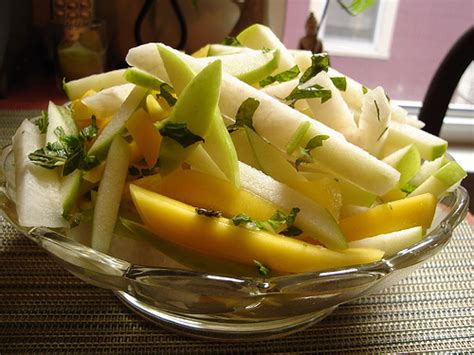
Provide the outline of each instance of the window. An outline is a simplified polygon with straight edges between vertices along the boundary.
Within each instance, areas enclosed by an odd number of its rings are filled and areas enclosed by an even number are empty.
[[[385,59],[389,58],[395,22],[397,16],[398,0],[379,0],[370,8],[364,12],[356,16],[351,16],[341,8],[336,1],[329,1],[325,19],[321,25],[320,32],[320,36],[323,40],[325,49],[333,55],[338,56],[346,56]],[[310,0],[310,10],[314,13],[317,18],[321,18],[323,10],[325,5],[325,1],[317,0]]]

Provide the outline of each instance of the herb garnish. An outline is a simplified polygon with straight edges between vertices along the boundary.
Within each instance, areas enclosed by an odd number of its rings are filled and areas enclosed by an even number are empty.
[[[207,217],[220,217],[224,214],[222,213],[224,212],[211,209],[199,208],[199,207],[194,209],[198,215],[203,215]]]
[[[321,85],[316,84],[307,88],[303,88],[295,87],[292,92],[284,99],[289,102],[289,106],[294,107],[295,103],[301,99],[316,98],[321,98],[321,103],[328,101],[332,96],[331,90],[324,89]]]
[[[376,100],[372,100],[374,101],[375,109],[376,107],[377,116],[377,120],[380,121],[380,110]]]
[[[62,127],[57,127],[54,132],[59,141],[50,142],[44,147],[33,152],[28,155],[29,159],[35,164],[48,169],[53,169],[57,167],[63,167],[61,176],[65,176],[77,169],[85,170],[89,170],[100,163],[96,156],[88,155],[85,151],[85,142],[94,138],[97,133],[97,129],[95,117],[93,115],[91,125],[82,129],[78,135],[66,135]]]
[[[295,78],[299,75],[300,71],[297,65],[295,65],[295,66],[287,70],[273,76],[271,75],[264,79],[259,82],[260,87],[264,87],[269,85],[275,82],[281,83],[284,82],[291,80]]]
[[[253,116],[260,103],[258,100],[250,97],[243,101],[238,110],[235,119],[235,123],[227,127],[228,132],[231,133],[245,126],[247,126],[253,130],[254,130],[253,123]]]
[[[298,208],[292,208],[288,214],[286,214],[280,210],[277,210],[273,216],[269,219],[265,221],[260,221],[252,219],[251,217],[243,213],[237,215],[231,218],[234,225],[238,226],[243,225],[247,228],[251,229],[264,230],[280,234],[287,236],[296,236],[302,233],[302,231],[294,225],[295,220],[300,209]]]
[[[362,86],[362,91],[364,95],[368,92],[368,88],[364,86]]]
[[[347,87],[347,82],[346,77],[330,77],[331,80],[337,89],[341,91],[345,91]]]
[[[186,123],[170,122],[168,121],[161,127],[159,129],[160,134],[164,137],[168,137],[174,140],[180,144],[184,148],[185,148],[195,143],[200,141],[204,142],[205,140],[200,136],[196,135],[189,130]]]
[[[262,263],[256,260],[253,260],[257,267],[258,272],[262,275],[264,276],[268,275],[271,270]]]
[[[35,124],[38,128],[40,132],[41,133],[43,134],[47,132],[48,122],[49,124],[48,114],[46,111],[42,111],[41,113],[41,117],[40,117],[34,121]]]
[[[177,100],[174,96],[173,94],[174,90],[171,86],[165,83],[164,83],[160,85],[160,93],[156,95],[158,98],[161,97],[165,100],[170,107],[174,106],[176,104]]]
[[[409,194],[415,190],[416,188],[417,187],[409,183],[407,183],[399,189],[401,190],[401,191],[405,193]]]
[[[317,135],[308,141],[308,142],[305,147],[306,148],[300,148],[299,156],[296,160],[295,163],[297,170],[299,166],[302,162],[311,163],[314,161],[312,156],[311,155],[311,151],[314,149],[323,145],[323,141],[329,138],[329,136],[325,135]]]
[[[386,126],[388,127],[385,127],[383,131],[381,133],[377,139],[377,141],[379,141],[388,129],[390,127]]]
[[[312,77],[316,76],[319,72],[323,71],[327,72],[330,64],[329,63],[329,57],[328,55],[324,53],[325,54],[316,54],[311,57],[312,64],[311,65],[303,74],[300,79],[300,83],[304,83],[311,79]]]
[[[229,36],[226,36],[222,42],[221,43],[221,44],[229,46],[241,46],[241,44],[237,39],[237,38]]]

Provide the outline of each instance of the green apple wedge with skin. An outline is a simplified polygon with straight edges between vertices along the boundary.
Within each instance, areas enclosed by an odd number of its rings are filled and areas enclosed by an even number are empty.
[[[402,250],[407,248],[423,239],[423,228],[420,226],[416,226],[411,228],[370,237],[367,238],[349,242],[348,244],[350,248],[372,248],[381,250],[385,252],[384,256],[390,256]]]
[[[124,75],[125,79],[129,82],[142,87],[158,91],[162,90],[161,89],[161,85],[165,83],[155,76],[149,73],[137,68],[127,68]]]
[[[205,136],[205,141],[202,145],[208,154],[214,161],[230,182],[237,187],[240,185],[237,153],[233,144],[230,136],[224,123],[216,103],[215,111],[210,119],[208,132]],[[168,74],[177,94],[181,95],[185,89],[195,76],[190,67],[181,59],[165,47],[159,46],[158,50],[166,67]]]
[[[108,153],[104,171],[99,187],[95,204],[92,226],[92,233],[91,244],[92,248],[100,252],[107,252],[110,245],[118,216],[119,209],[126,178],[128,174],[128,170],[130,159],[130,149],[129,145],[120,135],[116,135],[113,140]]]
[[[125,128],[125,123],[132,115],[142,103],[145,99],[149,90],[138,86],[135,86],[127,98],[123,103],[118,112],[114,115],[109,123],[95,141],[87,154],[97,156],[100,160],[104,160],[107,155],[108,150],[115,136],[121,133]]]
[[[130,66],[139,68],[156,76],[165,82],[170,84],[170,80],[160,55],[157,55],[157,51],[156,47],[158,43],[148,43],[130,49],[126,57],[126,61]]]
[[[280,57],[277,72],[281,72],[290,69],[296,64],[294,58],[278,37],[274,34],[270,28],[260,24],[255,24],[249,27],[248,27],[238,34],[236,38],[243,46],[254,49],[278,49],[280,52]]]
[[[212,43],[214,44],[209,44],[207,55],[208,56],[219,56],[233,54],[248,50],[246,47],[238,46],[233,46],[220,44],[216,44]]]
[[[270,144],[264,141],[258,134],[248,127],[245,127],[249,142],[252,148],[256,158],[263,172],[267,175],[297,191],[306,196],[309,188],[315,187],[305,183],[306,179],[302,176],[298,174],[294,167],[286,160],[283,154]],[[318,240],[327,247],[331,249],[342,249],[347,247],[346,242],[333,216],[324,208],[314,202],[312,214],[317,223],[307,225],[305,230],[310,236]]]
[[[196,59],[200,62],[207,64],[215,60],[221,60],[223,69],[226,72],[251,85],[255,84],[273,73],[277,69],[279,61],[280,54],[279,50],[271,50],[267,51],[255,50],[248,50],[243,52],[218,56],[212,56]]]
[[[421,165],[419,170],[417,173],[409,182],[410,185],[416,187],[420,185],[437,171],[445,164],[448,162],[448,161],[444,155],[431,161],[424,161]]]
[[[445,153],[448,143],[443,139],[407,124],[402,124],[392,121],[389,126],[388,133],[382,152],[382,156],[386,156],[395,151],[405,146],[414,143],[417,147],[423,160],[433,160],[441,156]]]
[[[437,171],[420,185],[412,192],[408,196],[414,196],[422,194],[428,192],[432,194],[438,199],[442,194],[456,186],[468,175],[464,170],[458,163],[454,161],[450,161],[444,165]]]
[[[325,140],[323,145],[313,154],[314,163],[305,165],[312,166],[325,166],[329,172],[337,177],[341,177],[349,181],[367,191],[381,196],[395,186],[399,178],[399,171],[380,161],[363,150],[340,137],[340,133],[267,95],[230,75],[223,73],[219,106],[223,114],[229,117],[235,117],[236,113],[242,102],[250,97],[256,99],[260,104],[253,117],[253,124],[257,133],[279,149],[284,151],[293,134],[303,122],[308,121],[310,125],[308,132],[308,137],[313,137],[317,135],[328,135],[329,139]],[[199,71],[203,68],[195,59],[168,47],[190,65],[193,70]],[[303,147],[307,144],[305,140]]]
[[[91,110],[96,117],[104,118],[107,117],[112,116],[117,113],[123,103],[135,86],[135,85],[128,83],[110,87],[102,90],[93,95],[87,96],[81,99],[81,102]]]
[[[198,136],[204,141],[215,118],[219,96],[222,70],[220,61],[215,61],[208,65],[191,80],[184,88],[177,102],[172,111],[166,124],[173,123],[184,123],[190,132]],[[159,155],[160,163],[160,174],[164,177],[180,166],[185,159],[200,142],[197,142],[186,147],[183,146],[170,137],[165,136],[162,141]],[[185,85],[175,84],[177,91]],[[177,63],[172,60],[173,64]]]
[[[124,77],[125,69],[119,69],[117,70],[111,71],[99,74],[96,74],[79,79],[70,81],[63,84],[63,88],[67,95],[70,100],[74,100],[82,97],[88,90],[92,90],[99,91],[106,88],[127,83]]]
[[[420,168],[421,162],[421,158],[417,148],[413,143],[391,154],[383,159],[383,161],[392,166],[400,172],[400,177],[398,185],[399,187],[403,187],[407,183],[417,174]]]
[[[41,167],[34,164],[29,160],[28,155],[32,152],[43,147],[45,143],[45,136],[41,134],[35,124],[28,120],[24,120],[13,137],[12,143],[13,153],[14,154],[16,195],[15,199],[18,221],[21,226],[28,227],[44,226],[54,228],[67,227],[68,223],[62,216],[62,205],[61,184],[57,169],[52,170]]]

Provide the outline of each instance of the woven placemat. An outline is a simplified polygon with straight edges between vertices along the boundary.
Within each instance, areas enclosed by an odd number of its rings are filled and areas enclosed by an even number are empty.
[[[436,351],[469,353],[473,348],[473,255],[474,247],[472,227],[465,221],[456,229],[452,240],[445,249],[409,277],[381,293],[365,297],[336,309],[333,314],[314,326],[282,339],[238,344],[197,340],[170,332],[139,317],[123,305],[111,292],[87,284],[66,272],[44,251],[25,237],[16,233],[12,226],[0,218],[0,354],[71,352],[94,353],[138,353],[302,353],[331,352],[370,353]],[[23,117],[33,117],[37,111],[0,111],[0,143],[6,144]]]

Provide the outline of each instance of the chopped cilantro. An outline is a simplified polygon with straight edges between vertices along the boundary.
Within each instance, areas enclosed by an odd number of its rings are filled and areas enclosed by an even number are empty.
[[[377,141],[379,141],[388,129],[390,127],[386,126],[388,127],[385,127],[383,131],[381,133],[377,139]]]
[[[364,95],[368,92],[368,88],[364,86],[362,86],[362,91]]]
[[[228,36],[224,38],[224,39],[221,43],[221,44],[231,46],[241,46],[241,43],[234,37]]]
[[[347,87],[347,82],[346,77],[330,77],[331,80],[337,89],[341,91],[345,91]]]
[[[203,215],[209,217],[221,217],[223,213],[222,211],[218,211],[211,209],[199,208],[195,208],[196,211],[198,215]]]
[[[324,89],[321,85],[316,84],[312,86],[302,89],[297,86],[292,91],[284,100],[288,101],[290,106],[294,107],[295,102],[301,99],[317,98],[321,98],[321,103],[328,101],[332,96],[331,90]]]
[[[38,149],[28,155],[29,159],[35,164],[48,169],[53,169],[57,167],[62,167],[62,176],[68,175],[77,169],[85,170],[89,170],[100,163],[96,156],[88,155],[85,151],[85,141],[93,138],[96,134],[95,119],[92,124],[84,129],[77,135],[66,135],[62,127],[56,128],[54,132],[59,141],[50,142],[43,148]]]
[[[385,97],[386,97],[389,103],[391,100],[389,96],[385,93]]]
[[[270,270],[270,269],[260,262],[256,260],[254,260],[254,262],[257,267],[258,272],[262,275],[265,276],[269,274]]]
[[[231,133],[236,130],[245,126],[246,126],[254,130],[253,123],[253,116],[260,103],[258,100],[250,97],[243,101],[238,110],[235,119],[235,123],[226,127],[230,134]]]
[[[260,87],[264,87],[269,85],[275,82],[282,83],[280,82],[285,82],[291,80],[295,78],[299,75],[300,71],[297,65],[295,65],[295,66],[287,70],[273,76],[271,75],[264,79],[259,82]]]
[[[376,109],[377,116],[377,120],[380,121],[380,110],[376,100],[374,100],[374,104]]]
[[[167,122],[159,129],[160,134],[164,137],[168,137],[174,140],[180,144],[184,148],[185,148],[195,143],[200,141],[204,142],[204,138],[194,134],[187,127],[187,123]]]
[[[97,136],[98,130],[96,122],[96,117],[93,115],[92,114],[91,121],[91,125],[85,127],[81,130],[81,134],[87,141],[91,141],[93,139]]]
[[[312,63],[310,67],[304,72],[300,79],[300,83],[304,83],[306,82],[315,76],[320,72],[322,71],[326,71],[327,73],[330,64],[329,63],[329,56],[325,53],[323,54],[314,54],[311,58]]]
[[[297,158],[295,162],[296,167],[297,169],[302,162],[311,163],[313,162],[313,158],[311,155],[311,151],[314,149],[323,145],[323,141],[329,138],[329,136],[325,135],[317,135],[308,141],[308,142],[305,147],[300,149],[299,157]]]
[[[48,113],[46,111],[42,111],[41,113],[41,117],[40,117],[34,121],[35,124],[38,128],[41,134],[42,132],[42,134],[46,133],[49,121],[48,117]]]
[[[156,96],[158,97],[162,97],[167,103],[170,107],[174,106],[176,104],[177,100],[175,96],[173,95],[174,89],[169,85],[165,83],[164,83],[160,85],[160,93]]]
[[[294,225],[295,220],[297,215],[300,210],[299,208],[292,208],[288,214],[286,214],[280,210],[277,210],[271,218],[265,221],[254,220],[249,216],[243,213],[237,215],[231,218],[233,224],[237,226],[244,225],[246,228],[258,230],[264,230],[280,234],[287,236],[296,236],[302,233],[302,231]]]

